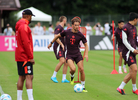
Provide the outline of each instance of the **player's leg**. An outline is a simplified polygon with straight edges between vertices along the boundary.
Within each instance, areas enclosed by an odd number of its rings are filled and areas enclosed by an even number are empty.
[[[129,66],[129,72],[124,78],[124,79],[120,85],[117,89],[117,91],[123,95],[125,94],[124,89],[123,91],[124,86],[128,83],[131,78],[131,75],[130,74],[132,70],[131,70]]]
[[[23,86],[25,78],[25,76],[20,76],[19,74],[19,78],[17,84],[17,100],[22,100],[22,98]]]
[[[85,76],[83,64],[83,60],[80,60],[77,64],[78,67],[81,75],[81,83],[83,87],[83,92],[88,92],[85,88]]]
[[[122,52],[119,52],[119,74],[123,74],[122,71]]]
[[[72,59],[68,59],[67,62],[70,68],[71,79],[70,82],[72,86],[74,83],[74,74],[76,70],[76,68]]]
[[[34,100],[33,97],[33,90],[32,86],[33,82],[32,84],[33,79],[33,75],[26,75],[26,87],[28,96],[28,100]]]
[[[123,67],[124,73],[127,73],[126,64],[125,60],[124,63]]]
[[[59,63],[57,64],[53,74],[51,78],[52,81],[56,83],[58,83],[57,78],[56,80],[56,75],[59,70],[64,63],[65,62],[65,58],[64,57],[60,57],[62,58],[59,58]]]
[[[63,68],[63,72],[62,81],[60,82],[65,83],[69,83],[69,82],[66,78],[67,71],[68,65],[65,60]]]
[[[137,65],[136,64],[132,64],[130,67],[131,69],[131,73],[130,73],[132,81],[132,83],[133,91],[132,89],[133,93],[134,93],[138,95],[138,90],[136,86],[136,81],[137,69]]]
[[[22,100],[23,84],[24,84],[25,77],[23,63],[25,62],[17,62],[17,66],[19,78],[18,77],[17,88],[17,100]]]

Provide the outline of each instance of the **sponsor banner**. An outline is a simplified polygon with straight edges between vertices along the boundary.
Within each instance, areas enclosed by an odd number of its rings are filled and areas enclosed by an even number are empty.
[[[113,50],[113,43],[111,39],[111,36],[90,36],[90,50]]]
[[[54,35],[45,35],[43,36],[33,36],[33,43],[34,51],[48,51],[53,51],[53,44],[52,47],[50,49],[50,50],[47,48],[47,47],[53,39],[54,37]]]
[[[47,47],[53,39],[55,37],[53,35],[49,35],[39,36],[33,35],[33,45],[34,49],[33,47],[34,51],[52,51],[53,51],[53,44],[52,47],[51,46],[50,50],[47,48]],[[15,51],[15,37],[13,36],[0,36],[0,51]],[[88,47],[89,45],[89,36],[85,36],[87,37]],[[83,47],[83,44],[81,44],[81,47]],[[84,50],[84,48],[80,49],[83,50]]]
[[[0,36],[0,51],[14,51],[15,49],[15,36]]]

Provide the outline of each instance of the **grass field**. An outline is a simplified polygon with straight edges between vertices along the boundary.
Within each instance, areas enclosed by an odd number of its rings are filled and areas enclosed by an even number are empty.
[[[123,79],[126,74],[116,74],[118,75],[109,74],[112,72],[113,68],[113,58],[112,56],[113,52],[111,51],[89,51],[89,62],[86,62],[86,60],[84,60],[84,68],[86,76],[86,88],[88,91],[88,93],[75,93],[73,90],[73,86],[67,83],[61,83],[62,75],[62,69],[58,72],[57,77],[59,83],[53,83],[50,79],[53,73],[55,67],[58,62],[55,58],[54,53],[52,52],[34,52],[34,58],[36,62],[34,66],[34,75],[33,86],[34,92],[33,92],[35,100],[137,100],[138,96],[132,93],[132,86],[130,81],[125,87],[125,91],[127,95],[120,95],[115,89],[119,86]],[[17,71],[16,63],[14,60],[14,52],[0,52],[0,84],[4,92],[11,95],[12,99],[13,100],[17,100],[16,97],[16,83],[18,78]],[[23,96],[23,100],[28,100],[28,99],[25,86],[24,87]],[[118,70],[118,58],[119,56],[116,50],[116,70]],[[67,79],[71,78],[70,77],[69,74],[69,70],[68,68]],[[75,75],[75,80],[77,80],[77,72]]]

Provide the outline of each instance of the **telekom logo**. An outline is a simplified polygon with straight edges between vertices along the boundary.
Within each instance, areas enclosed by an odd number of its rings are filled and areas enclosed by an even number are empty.
[[[5,46],[8,47],[7,50],[14,50],[13,46],[14,48],[15,46],[15,37],[5,37]]]

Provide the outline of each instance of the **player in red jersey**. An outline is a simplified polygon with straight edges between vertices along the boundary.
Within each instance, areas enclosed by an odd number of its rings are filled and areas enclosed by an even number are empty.
[[[88,92],[85,88],[85,76],[83,64],[83,59],[79,48],[79,44],[81,40],[82,40],[82,41],[84,44],[86,53],[85,54],[86,61],[88,61],[88,48],[87,41],[84,35],[79,31],[80,21],[78,18],[74,18],[71,20],[72,24],[72,29],[65,30],[56,36],[48,46],[49,49],[51,47],[53,42],[57,40],[59,37],[63,37],[66,36],[65,40],[66,38],[67,51],[66,60],[70,68],[71,79],[71,83],[73,86],[74,82],[74,74],[76,70],[76,68],[74,64],[74,62],[76,63],[78,67],[81,74],[81,83],[83,87],[83,92]]]
[[[138,14],[136,13],[130,13],[129,18],[129,22],[126,24],[124,26],[122,30],[122,38],[123,44],[122,55],[124,60],[125,60],[129,67],[129,72],[124,78],[124,79],[120,85],[117,89],[117,91],[123,95],[125,94],[124,90],[123,89],[126,84],[130,81],[131,78],[132,81],[132,89],[133,87],[132,92],[137,95],[138,95],[138,90],[136,86],[136,82],[137,70],[136,58],[136,54],[138,54],[138,50],[136,50],[137,45],[138,47],[137,34],[137,30],[135,26],[136,24],[137,26],[138,18]]]
[[[25,80],[26,80],[26,87],[28,96],[28,100],[34,100],[33,95],[32,81],[33,79],[33,65],[35,62],[33,58],[33,44],[31,31],[29,27],[30,26],[28,26],[31,21],[33,15],[31,10],[27,9],[22,12],[22,16],[23,18],[19,20],[16,24],[15,29],[16,27],[16,44],[15,55],[15,59],[17,63],[18,73],[19,77],[17,85],[17,100],[22,100],[23,85]]]
[[[65,83],[69,83],[69,82],[66,78],[67,68],[68,66],[66,62],[65,55],[65,49],[63,52],[62,46],[65,45],[65,41],[64,37],[61,37],[55,41],[54,44],[53,48],[56,58],[59,59],[59,63],[57,64],[53,74],[51,78],[52,81],[56,83],[58,83],[56,76],[57,72],[58,72],[62,65],[64,65],[63,68],[63,72],[62,81],[60,82]],[[60,33],[65,30],[63,28],[66,23],[67,19],[65,16],[61,16],[59,19],[60,22],[58,26],[57,25],[54,32],[55,36],[59,33]]]
[[[121,66],[122,66],[122,58],[123,60],[122,53],[122,46],[123,48],[122,44],[123,46],[122,39],[122,29],[124,25],[124,21],[123,20],[119,20],[121,21],[118,21],[118,29],[117,27],[114,34],[114,38],[112,35],[112,40],[115,39],[116,36],[118,50],[119,56],[120,54],[119,61],[119,74],[123,74]],[[127,73],[126,67],[126,63],[124,60],[124,64],[123,67],[124,73]]]

